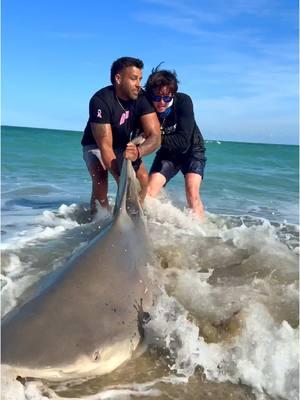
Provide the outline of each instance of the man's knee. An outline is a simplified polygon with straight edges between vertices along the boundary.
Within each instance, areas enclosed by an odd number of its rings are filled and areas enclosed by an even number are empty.
[[[140,182],[144,182],[148,183],[148,174],[147,172],[143,172],[139,174],[138,173],[137,177]]]
[[[107,170],[105,170],[100,166],[94,166],[94,167],[89,169],[89,170],[93,183],[98,184],[108,179],[108,174]]]
[[[148,185],[149,177],[147,170],[141,164],[141,167],[137,170],[136,175],[136,176],[138,180],[142,186],[146,186]]]

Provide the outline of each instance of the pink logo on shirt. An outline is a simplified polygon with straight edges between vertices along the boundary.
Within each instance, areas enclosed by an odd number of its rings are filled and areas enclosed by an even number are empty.
[[[127,120],[126,119],[130,118],[129,117],[129,111],[124,112],[121,116],[119,125],[125,124],[123,123]]]
[[[102,118],[102,113],[101,109],[98,109],[97,114],[97,118]]]

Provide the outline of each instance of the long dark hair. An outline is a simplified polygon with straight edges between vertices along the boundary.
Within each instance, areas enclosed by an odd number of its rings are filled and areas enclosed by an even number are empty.
[[[163,62],[161,62],[157,67],[153,68],[150,75],[149,76],[145,85],[145,90],[148,95],[151,95],[155,89],[167,86],[171,91],[174,95],[177,92],[178,88],[179,80],[178,82],[176,71],[165,70],[161,70],[159,69]]]

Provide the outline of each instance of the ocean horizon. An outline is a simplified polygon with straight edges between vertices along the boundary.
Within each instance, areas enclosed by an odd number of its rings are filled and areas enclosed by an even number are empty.
[[[299,137],[297,143],[291,143],[269,142],[252,142],[240,140],[226,140],[215,138],[210,138],[208,139],[204,138],[205,142],[215,141],[218,142],[238,143],[253,144],[263,144],[291,146],[299,146]],[[82,130],[72,129],[51,128],[41,127],[32,126],[12,125],[7,125],[5,124],[0,126],[0,129],[5,128],[16,128],[33,129],[37,129],[41,131],[45,130],[54,131],[60,131],[77,133],[82,134],[84,129],[84,126]]]

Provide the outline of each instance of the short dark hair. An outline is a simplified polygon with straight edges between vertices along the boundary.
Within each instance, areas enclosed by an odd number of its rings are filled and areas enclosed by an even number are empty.
[[[162,63],[160,63],[157,67],[152,69],[151,73],[148,78],[145,87],[145,89],[148,95],[151,95],[155,89],[160,88],[165,86],[169,87],[169,88],[174,95],[177,92],[178,88],[179,80],[178,82],[176,71],[164,70],[159,70],[159,68]]]
[[[122,71],[125,68],[133,66],[139,69],[143,69],[144,65],[143,61],[139,59],[131,57],[122,57],[114,61],[111,67],[111,72],[110,79],[111,77],[111,82],[114,86],[115,82],[115,75]]]

